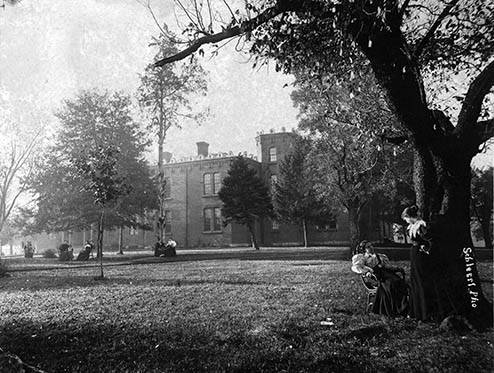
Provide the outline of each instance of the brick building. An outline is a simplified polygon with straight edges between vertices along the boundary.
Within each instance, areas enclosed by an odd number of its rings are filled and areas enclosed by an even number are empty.
[[[221,187],[221,181],[226,176],[231,162],[236,155],[229,153],[210,153],[208,144],[200,141],[197,145],[197,155],[186,160],[177,161],[167,152],[163,171],[169,187],[166,208],[167,225],[166,234],[174,237],[181,247],[201,247],[210,246],[215,247],[246,246],[250,245],[250,236],[245,226],[233,223],[226,227],[222,227],[221,210],[222,203],[217,194]],[[277,181],[279,163],[291,149],[294,134],[289,132],[259,134],[256,139],[257,145],[257,155],[243,154],[251,167],[255,169],[268,186]],[[260,245],[273,246],[300,245],[303,241],[303,233],[301,227],[279,223],[267,218],[258,222],[255,231]],[[321,230],[314,226],[309,227],[308,239],[311,245],[346,244],[348,240],[348,222],[344,214]]]
[[[167,223],[165,233],[167,237],[172,236],[178,243],[179,247],[187,248],[202,247],[229,247],[250,245],[250,236],[245,226],[234,223],[222,227],[221,210],[222,203],[217,194],[221,187],[222,180],[227,174],[231,161],[237,156],[232,153],[209,153],[209,143],[197,142],[197,155],[176,160],[171,153],[164,152],[165,163],[163,169],[167,181],[166,218]],[[293,133],[284,131],[277,133],[260,134],[256,137],[257,155],[243,153],[251,168],[255,169],[269,187],[278,179],[278,164],[290,151],[294,137]],[[257,223],[255,228],[257,240],[261,246],[282,246],[301,245],[303,241],[303,232],[301,227],[282,223],[266,218]],[[349,229],[347,215],[342,213],[333,221],[329,221],[325,227],[308,226],[308,245],[348,245]],[[156,232],[129,227],[105,231],[104,240],[105,250],[111,249],[116,250],[121,242],[124,248],[141,247],[152,247],[156,241]],[[49,248],[54,249],[65,240],[69,241],[75,248],[82,247],[86,239],[97,239],[97,227],[84,231],[36,235],[35,237],[22,238],[34,240],[39,253]],[[382,238],[385,227],[379,222],[373,221],[369,215],[366,230],[368,239],[377,240]],[[4,248],[4,254],[12,251],[12,246],[9,251]]]

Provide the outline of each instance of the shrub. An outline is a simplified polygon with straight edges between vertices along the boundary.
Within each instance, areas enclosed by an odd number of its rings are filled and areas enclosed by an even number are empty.
[[[57,256],[55,251],[51,249],[44,250],[43,257],[49,259],[56,258]]]
[[[0,260],[0,278],[9,276],[7,264],[6,265],[5,261]]]

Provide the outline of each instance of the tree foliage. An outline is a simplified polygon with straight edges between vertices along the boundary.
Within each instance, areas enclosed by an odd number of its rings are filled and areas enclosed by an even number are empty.
[[[149,168],[144,158],[146,143],[137,123],[130,116],[130,98],[120,93],[89,91],[83,91],[73,100],[65,100],[63,109],[56,114],[61,122],[61,128],[54,144],[40,161],[35,177],[32,181],[31,186],[37,197],[36,222],[34,228],[38,230],[54,231],[72,229],[85,229],[99,220],[101,210],[99,205],[105,205],[107,227],[139,224],[138,216],[143,214],[146,208],[155,208],[156,193],[149,174]]]
[[[163,171],[164,153],[164,146],[168,130],[172,127],[180,127],[181,121],[187,118],[191,120],[201,121],[205,113],[198,111],[192,107],[192,96],[205,93],[207,88],[206,73],[196,61],[194,60],[180,66],[170,64],[160,69],[155,69],[152,64],[147,66],[140,78],[141,82],[137,92],[137,97],[141,110],[146,116],[148,131],[157,142],[158,146],[158,175],[159,203],[158,220],[159,241],[163,241],[166,221],[165,215],[166,207],[166,182]],[[165,24],[159,37],[153,39],[152,46],[156,49],[155,60],[159,60],[168,54],[177,53],[178,49],[173,41],[174,37],[170,33]]]
[[[308,241],[307,232],[307,224],[325,225],[335,217],[334,211],[335,207],[332,203],[332,199],[324,199],[319,198],[315,187],[314,175],[309,171],[307,160],[311,147],[311,141],[302,137],[297,137],[291,151],[279,164],[279,178],[274,187],[273,200],[274,211],[279,218],[284,221],[302,226],[304,233],[304,244],[307,248]]]
[[[218,193],[219,197],[223,203],[222,214],[226,225],[232,221],[247,226],[251,236],[253,246],[257,249],[259,249],[254,230],[254,225],[260,218],[272,216],[273,207],[269,190],[262,180],[257,174],[256,170],[250,167],[246,159],[241,156],[237,156],[232,162],[227,175],[222,182],[222,187]]]

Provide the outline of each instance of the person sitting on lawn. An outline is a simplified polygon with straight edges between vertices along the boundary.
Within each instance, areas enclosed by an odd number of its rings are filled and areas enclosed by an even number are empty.
[[[79,254],[76,260],[79,261],[85,261],[89,260],[90,255],[92,255],[93,245],[91,241],[87,240],[85,245],[83,249]]]
[[[352,271],[366,277],[370,277],[375,276],[378,282],[378,286],[376,294],[375,300],[372,306],[372,312],[393,317],[396,316],[407,316],[409,307],[408,294],[408,286],[405,281],[405,272],[403,268],[391,266],[387,255],[375,253],[372,243],[364,239],[357,247],[355,254],[352,258]]]

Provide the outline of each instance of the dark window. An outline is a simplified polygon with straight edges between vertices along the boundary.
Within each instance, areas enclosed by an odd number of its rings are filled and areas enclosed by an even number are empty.
[[[220,232],[221,230],[222,222],[221,213],[221,209],[219,208],[207,208],[205,209],[204,210],[204,232]]]
[[[171,178],[169,177],[165,177],[164,179],[165,185],[164,183],[164,188],[163,192],[164,198],[171,198]]]
[[[221,217],[221,209],[219,208],[214,208],[214,231],[221,231],[222,220]]]
[[[171,233],[172,227],[172,214],[171,210],[166,210],[165,213],[165,233]]]
[[[337,230],[337,222],[336,218],[332,218],[334,219],[330,219],[326,224],[318,224],[316,225],[316,229],[320,231],[333,231]]]
[[[209,232],[207,231],[211,231],[212,215],[212,209],[208,208],[206,209],[204,209],[204,231]]]

